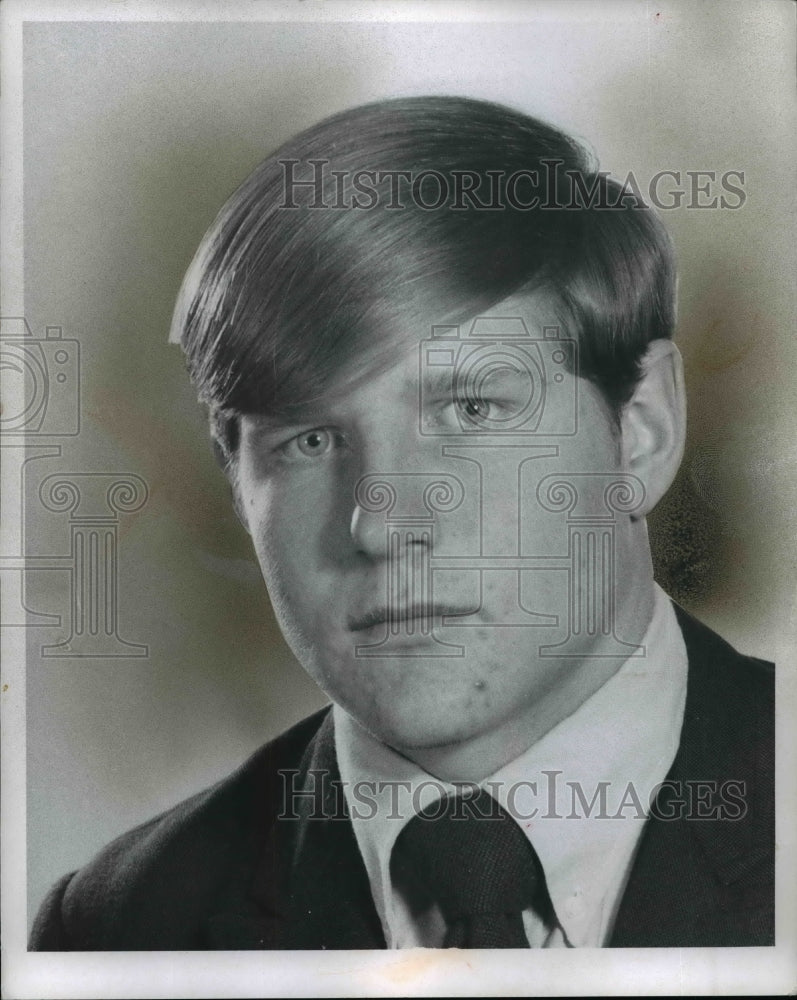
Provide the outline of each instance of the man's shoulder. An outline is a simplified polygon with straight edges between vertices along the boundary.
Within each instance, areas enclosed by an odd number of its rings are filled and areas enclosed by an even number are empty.
[[[86,866],[58,881],[40,908],[31,937],[31,950],[110,950],[201,947],[194,924],[232,893],[244,891],[278,807],[281,771],[296,769],[329,709],[325,709],[305,719],[260,748],[229,776],[113,840]]]
[[[770,702],[774,699],[775,665],[770,661],[738,651],[726,640],[679,605],[673,602],[676,617],[685,641],[691,671],[698,685],[703,682],[707,687],[722,683],[726,697],[751,693]]]
[[[774,754],[774,666],[769,662],[743,654],[701,622],[675,604],[688,656],[687,694],[679,747],[673,765],[656,799],[638,849],[612,937],[613,947],[762,946],[774,943]]]
[[[690,769],[697,767],[705,771],[705,777],[725,777],[748,781],[753,789],[758,789],[759,808],[771,812],[774,805],[775,705],[775,667],[771,662],[738,652],[729,642],[675,604],[676,613],[686,646],[689,664],[686,704],[679,759],[678,763]]]

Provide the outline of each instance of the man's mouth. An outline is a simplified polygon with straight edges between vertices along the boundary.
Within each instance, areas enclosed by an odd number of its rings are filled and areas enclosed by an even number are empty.
[[[423,604],[414,604],[394,607],[380,606],[371,609],[360,616],[350,616],[347,623],[350,631],[360,632],[386,624],[412,623],[416,622],[421,630],[430,631],[435,621],[439,624],[444,616],[462,616],[474,613],[472,608],[438,604],[433,605]]]

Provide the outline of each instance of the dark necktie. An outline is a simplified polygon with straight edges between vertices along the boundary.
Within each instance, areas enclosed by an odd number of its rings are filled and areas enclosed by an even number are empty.
[[[450,797],[429,807],[410,821],[398,837],[393,856],[396,874],[411,871],[414,883],[424,886],[430,900],[438,905],[447,925],[443,947],[482,948],[528,948],[521,912],[531,906],[544,921],[550,916],[551,906],[540,861],[530,843],[518,825],[487,792],[482,790],[474,797]]]

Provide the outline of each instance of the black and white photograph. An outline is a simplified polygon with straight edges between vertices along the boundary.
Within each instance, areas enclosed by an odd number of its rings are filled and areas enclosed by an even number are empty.
[[[2,18],[2,299],[0,313],[2,491],[3,995],[12,998],[784,994],[796,990],[797,406],[795,5],[778,1],[429,0],[70,3],[5,0]]]

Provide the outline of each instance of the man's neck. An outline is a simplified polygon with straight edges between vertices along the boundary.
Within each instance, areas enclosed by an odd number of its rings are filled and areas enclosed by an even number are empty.
[[[601,656],[599,642],[592,653],[581,661],[574,661],[571,668],[526,711],[509,717],[503,725],[459,743],[436,747],[394,748],[437,778],[451,782],[480,782],[529,749],[558,724],[576,711],[618,671],[626,660],[615,656]],[[629,588],[617,616],[616,632],[631,644],[640,644],[652,620],[655,603],[654,580],[650,572],[639,584]]]

